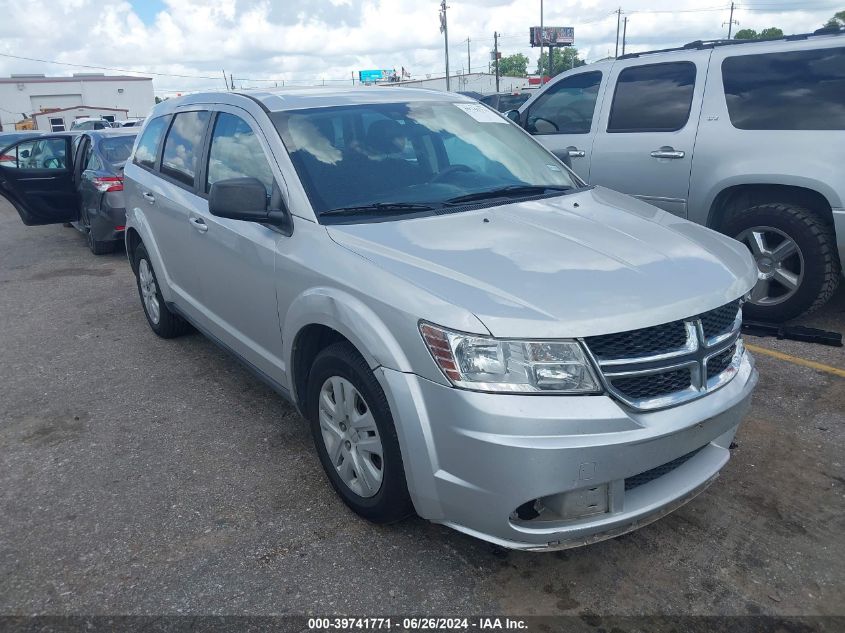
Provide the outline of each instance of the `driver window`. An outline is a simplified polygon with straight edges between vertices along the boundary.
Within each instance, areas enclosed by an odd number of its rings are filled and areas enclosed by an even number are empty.
[[[13,156],[15,160],[7,162],[5,166],[22,169],[65,169],[67,164],[66,156],[67,148],[66,140],[59,138],[39,140],[30,140],[16,144]]]
[[[581,73],[561,80],[538,97],[527,113],[526,128],[529,133],[537,135],[560,134],[589,134],[591,127],[599,89],[603,73],[595,71]]]
[[[217,181],[236,178],[254,177],[263,183],[269,195],[272,191],[274,180],[273,173],[260,142],[246,121],[237,116],[222,111],[217,117],[212,136],[207,173],[206,192],[210,191],[211,185]]]

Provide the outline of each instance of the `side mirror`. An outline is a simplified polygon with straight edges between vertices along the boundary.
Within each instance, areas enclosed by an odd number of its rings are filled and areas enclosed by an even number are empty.
[[[519,118],[520,120],[519,111],[515,109],[507,111],[505,116],[512,121],[518,124],[519,124]]]
[[[28,150],[21,150],[19,154],[20,159],[21,158],[26,159],[30,157],[30,151]]]
[[[290,226],[290,218],[279,196],[278,209],[268,208],[268,197],[265,185],[255,178],[235,178],[220,181],[213,183],[209,193],[209,212],[214,216],[237,220],[261,223],[274,225],[284,229]]]

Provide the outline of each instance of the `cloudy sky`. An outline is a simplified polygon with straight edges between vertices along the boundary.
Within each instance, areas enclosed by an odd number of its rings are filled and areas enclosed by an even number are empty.
[[[18,0],[0,0],[0,76],[28,72],[60,75],[116,69],[152,74],[157,94],[223,88],[222,69],[234,75],[237,86],[251,87],[278,84],[350,83],[353,70],[406,67],[415,78],[444,74],[443,38],[439,31],[438,0],[78,0],[52,0],[34,5]],[[453,72],[467,67],[467,37],[473,71],[487,67],[494,31],[502,33],[500,48],[505,55],[522,51],[536,64],[537,51],[527,46],[529,26],[539,23],[540,0],[451,0],[448,5],[451,64]],[[722,0],[624,0],[623,15],[628,15],[628,51],[679,45],[692,40],[725,37],[730,5]],[[614,52],[617,4],[606,0],[545,0],[545,25],[574,26],[581,56],[591,62]],[[734,16],[741,28],[781,27],[785,32],[808,32],[820,27],[836,11],[845,9],[845,0],[751,0],[739,4]]]

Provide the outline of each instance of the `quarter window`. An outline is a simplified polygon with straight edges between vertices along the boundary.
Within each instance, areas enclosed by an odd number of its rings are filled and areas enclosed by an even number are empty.
[[[729,116],[734,127],[749,130],[845,130],[845,47],[728,57],[722,62],[722,76]]]
[[[244,120],[232,114],[222,112],[217,116],[212,136],[210,148],[206,187],[207,193],[215,182],[227,179],[249,177],[255,178],[262,182],[269,193],[271,193],[274,181],[271,168],[263,149],[254,132]]]
[[[537,135],[554,134],[588,134],[590,131],[602,76],[602,72],[584,72],[559,81],[538,97],[534,104],[529,109],[526,121],[526,130]]]
[[[209,115],[209,111],[193,111],[180,113],[176,115],[166,138],[162,157],[161,172],[166,175],[189,186],[193,186],[197,164],[197,152],[202,141]]]
[[[610,114],[607,132],[671,132],[681,130],[686,124],[690,113],[696,77],[696,68],[692,62],[674,62],[631,67],[624,70],[619,74]]]
[[[65,126],[63,118],[49,118],[49,122],[52,132],[61,132],[65,131]]]
[[[137,149],[135,150],[134,161],[138,165],[153,169],[157,159],[160,144],[170,117],[164,116],[152,119],[145,129],[139,141]]]

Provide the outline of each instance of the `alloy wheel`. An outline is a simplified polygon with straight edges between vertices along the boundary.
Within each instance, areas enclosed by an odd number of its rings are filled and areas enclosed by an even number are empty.
[[[153,323],[157,325],[159,322],[161,314],[157,293],[157,288],[155,278],[151,268],[147,260],[143,258],[139,263],[138,269],[139,273],[139,286],[141,291],[143,303],[148,316]]]
[[[332,376],[325,381],[319,394],[319,419],[321,435],[330,461],[345,485],[357,495],[367,498],[376,495],[381,487],[384,475],[383,446],[373,414],[363,397],[350,381],[340,376]]]
[[[751,292],[750,301],[754,304],[764,306],[776,305],[787,301],[798,291],[804,276],[804,258],[800,248],[794,240],[781,230],[766,226],[754,226],[741,232],[736,239],[746,245],[751,251],[756,263],[758,280]]]

